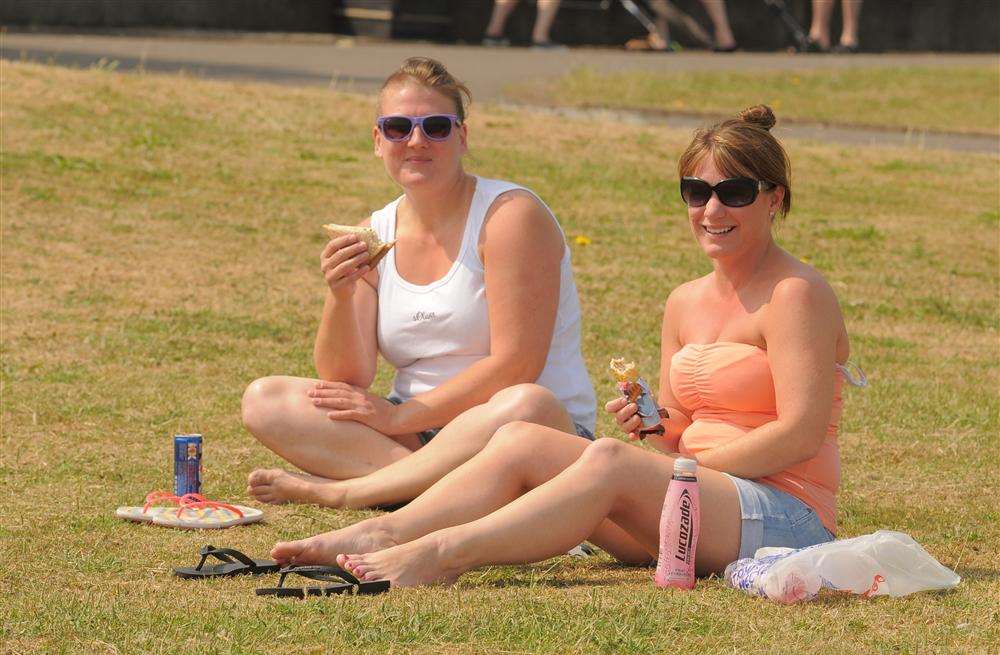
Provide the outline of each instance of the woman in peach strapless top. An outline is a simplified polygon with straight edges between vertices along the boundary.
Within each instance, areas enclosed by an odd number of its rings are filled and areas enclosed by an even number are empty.
[[[783,148],[769,132],[776,119],[768,107],[755,107],[697,134],[680,159],[681,192],[694,238],[713,266],[712,273],[677,287],[666,301],[663,321],[659,400],[668,413],[663,436],[646,438],[659,454],[610,437],[589,444],[557,430],[523,422],[508,424],[496,432],[484,450],[401,509],[334,532],[276,545],[271,555],[281,562],[340,564],[367,580],[386,579],[403,586],[452,579],[475,566],[539,561],[564,552],[586,538],[624,562],[647,565],[657,557],[659,514],[677,453],[697,459],[702,511],[695,566],[700,574],[720,573],[728,563],[763,546],[801,547],[831,539],[836,531],[836,494],[839,482],[837,427],[841,410],[842,367],[848,356],[848,339],[835,294],[819,273],[779,247],[772,237],[773,224],[791,208],[790,166]],[[632,440],[640,425],[635,406],[617,398],[605,406]]]

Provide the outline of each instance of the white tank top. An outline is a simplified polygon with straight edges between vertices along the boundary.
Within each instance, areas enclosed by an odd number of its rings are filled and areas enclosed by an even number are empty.
[[[404,401],[436,387],[490,354],[490,335],[483,264],[478,251],[479,235],[489,208],[500,194],[517,189],[533,192],[508,182],[477,177],[475,191],[470,207],[458,256],[448,272],[441,278],[427,285],[412,284],[401,277],[396,270],[394,248],[377,266],[379,276],[377,333],[379,349],[385,359],[396,369],[392,395]],[[594,432],[596,419],[596,399],[580,350],[581,313],[571,266],[569,247],[564,247],[560,270],[560,295],[553,335],[545,366],[536,382],[552,391],[576,423]],[[383,241],[395,239],[396,211],[402,196],[371,215],[371,225]],[[550,215],[558,223],[551,211],[543,202]]]

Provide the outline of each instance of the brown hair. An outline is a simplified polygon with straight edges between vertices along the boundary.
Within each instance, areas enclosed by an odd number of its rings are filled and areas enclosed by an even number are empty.
[[[721,172],[731,176],[745,176],[783,187],[785,192],[780,212],[784,217],[791,209],[790,164],[787,154],[782,146],[769,131],[777,123],[773,111],[766,104],[745,108],[735,119],[725,120],[706,129],[699,129],[679,160],[678,167],[680,177],[691,176],[706,156],[710,155]]]
[[[378,103],[380,108],[382,96],[386,89],[394,85],[412,81],[437,92],[452,100],[455,106],[455,112],[461,123],[465,121],[467,104],[471,102],[471,94],[467,86],[452,75],[441,62],[431,58],[423,57],[413,57],[404,61],[402,65],[386,79],[380,90]]]

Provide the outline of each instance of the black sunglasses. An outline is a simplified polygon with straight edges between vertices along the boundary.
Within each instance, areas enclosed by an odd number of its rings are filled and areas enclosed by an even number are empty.
[[[775,187],[772,183],[745,177],[737,177],[725,179],[713,186],[698,177],[682,177],[680,183],[680,191],[682,199],[690,207],[701,207],[706,205],[714,192],[717,196],[720,202],[729,207],[742,207],[752,204],[756,199],[760,190]]]
[[[446,140],[451,134],[453,124],[459,124],[458,115],[448,114],[413,116],[397,115],[377,117],[377,125],[382,134],[387,140],[396,142],[407,140],[415,127],[419,126],[425,136],[429,139],[436,141]]]

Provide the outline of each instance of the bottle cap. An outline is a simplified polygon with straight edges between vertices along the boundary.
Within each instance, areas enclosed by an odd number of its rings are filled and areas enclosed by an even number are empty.
[[[674,465],[674,475],[680,475],[695,476],[697,469],[697,464],[696,460],[688,458],[676,458]]]

